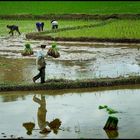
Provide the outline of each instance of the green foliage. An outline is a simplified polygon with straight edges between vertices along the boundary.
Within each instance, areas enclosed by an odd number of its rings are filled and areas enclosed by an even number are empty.
[[[51,30],[51,25],[49,20],[44,21],[44,22],[46,26],[47,24],[47,28],[48,29],[44,28],[44,32],[41,32],[42,37],[43,36],[47,35],[58,37],[69,37],[73,38],[80,37],[85,37],[104,38],[121,38],[139,39],[140,37],[140,20],[115,20],[112,22],[104,25],[88,28],[79,29],[62,31],[60,32],[50,33],[48,34],[47,31]],[[19,26],[19,31],[20,29],[21,33],[27,34],[25,33],[35,32],[36,30],[35,25],[35,21],[29,20],[0,20],[0,25],[1,23],[0,30],[0,35],[7,35],[9,31],[6,27],[7,24],[14,24]],[[63,28],[67,28],[71,27],[88,25],[101,23],[103,21],[95,20],[73,20],[69,21],[65,20],[61,20],[59,21],[60,25],[60,29]]]
[[[28,43],[26,44],[25,45],[26,50],[27,49],[31,49],[31,47],[29,43]]]
[[[106,105],[102,106],[100,104],[99,109],[103,109],[108,107]]]
[[[0,35],[4,36],[8,34],[9,30],[10,29],[6,28],[6,25],[18,25],[19,27],[20,32],[25,34],[28,33],[32,32],[36,32],[36,27],[35,25],[36,21],[32,20],[0,20]],[[81,25],[88,25],[92,23],[93,25],[93,23],[97,23],[99,21],[93,20],[59,20],[60,28],[64,28],[77,26],[78,24],[78,26]],[[44,31],[48,31],[50,29],[51,31],[51,27],[50,20],[42,20],[46,26],[44,27]],[[42,35],[44,35],[44,32],[41,32]]]
[[[101,105],[97,108],[102,109],[107,109],[105,110],[109,113],[107,114],[112,114],[117,113],[119,112],[111,108],[106,105],[102,106]]]
[[[27,43],[26,42],[25,47],[22,53],[23,56],[30,55],[34,54],[33,53],[33,51],[29,43]]]
[[[56,43],[55,41],[49,49],[47,53],[48,55],[53,57],[56,58],[60,57],[60,53],[57,51],[59,50]]]
[[[107,108],[106,110],[108,111],[108,114],[112,114],[117,113],[119,112],[111,108]]]
[[[103,1],[87,1],[89,2],[83,1],[62,1],[56,2],[58,1],[44,1],[40,2],[34,1],[19,1],[21,2],[15,1],[1,1],[0,4],[0,14],[4,14],[2,15],[9,14],[34,14],[32,15],[49,14],[61,14],[78,13],[97,14],[104,14],[119,13],[123,14],[128,13],[140,13],[140,3],[135,1],[136,2],[126,1],[107,1],[109,2]]]
[[[53,50],[55,48],[56,48],[57,45],[55,41],[52,45]]]
[[[51,47],[53,50],[57,52],[58,50],[59,52],[59,49],[56,42],[54,42]]]
[[[55,37],[68,37],[72,38],[81,37],[85,37],[102,38],[123,39],[127,38],[132,39],[139,39],[140,37],[140,20],[114,20],[114,21],[107,24],[105,24],[98,26],[87,28],[80,29],[70,30],[59,32],[52,33],[48,34],[45,35],[48,35],[53,36],[55,33]],[[102,22],[101,20],[100,22]]]

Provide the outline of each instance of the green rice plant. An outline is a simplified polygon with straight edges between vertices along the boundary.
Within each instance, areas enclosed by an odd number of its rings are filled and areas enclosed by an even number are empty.
[[[24,56],[32,55],[33,53],[33,51],[29,43],[25,44],[25,47],[22,53],[20,53]]]
[[[53,57],[56,58],[60,57],[60,53],[57,51],[59,50],[56,43],[55,41],[49,49],[47,53],[48,55]]]
[[[48,35],[46,36],[51,36],[55,38],[58,37],[69,37],[73,38],[80,37],[85,37],[104,38],[119,38],[124,39],[122,38],[139,39],[140,37],[140,20],[113,20],[113,22],[109,22],[106,24],[101,25],[101,24],[103,21],[99,20],[73,20],[69,21],[65,20],[60,20],[59,23],[59,29],[65,28],[69,28],[74,27],[74,29],[72,30],[68,30],[57,32],[52,32],[51,34],[51,25],[49,20],[42,20],[45,24],[44,28],[44,32],[39,33],[43,36]],[[32,32],[37,32],[35,24],[37,22],[34,20],[0,20],[0,36],[3,36],[8,35],[9,30],[6,27],[7,24],[11,25],[14,24],[19,26],[19,31],[20,29],[21,34],[26,34]],[[77,26],[88,26],[83,28],[79,29],[76,29]],[[89,25],[91,25],[99,25],[101,26],[97,26],[93,27]],[[46,33],[49,31],[50,31],[50,33]]]
[[[134,13],[140,13],[140,3],[135,1],[108,1],[110,2],[102,1],[57,1],[34,1],[1,1],[0,4],[0,14],[6,15],[7,14],[31,14],[35,15],[50,14],[71,14],[76,13],[89,14],[112,14],[118,13],[122,14],[127,13],[127,14]]]
[[[107,109],[105,110],[109,113],[107,114],[112,114],[117,113],[119,112],[111,108],[106,105],[102,106],[101,105],[97,108],[102,109]]]
[[[102,109],[107,108],[107,105],[101,106],[100,104],[99,109]]]
[[[8,35],[9,29],[5,26],[10,25],[18,25],[19,27],[19,31],[20,29],[21,34],[26,34],[32,32],[37,32],[35,22],[36,24],[37,20],[0,20],[0,36],[3,36]],[[95,20],[70,20],[72,21],[64,20],[60,20],[58,21],[59,23],[59,28],[72,27],[76,26],[89,25],[95,23],[95,24],[101,21]],[[41,34],[44,34],[45,31],[47,31],[51,30],[51,24],[49,20],[42,20],[43,23],[44,21],[44,32],[41,32]]]
[[[86,37],[103,38],[112,38],[122,39],[126,38],[133,39],[139,39],[140,37],[140,20],[114,20],[114,21],[109,23],[102,26],[93,27],[89,28],[78,29],[66,31],[60,32],[50,33],[46,35],[54,36],[52,35],[55,34],[55,37],[68,37],[72,38],[79,37]]]

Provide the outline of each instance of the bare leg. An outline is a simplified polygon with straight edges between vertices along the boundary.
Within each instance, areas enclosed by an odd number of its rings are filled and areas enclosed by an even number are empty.
[[[20,34],[21,34],[18,28],[16,30],[20,36]]]
[[[13,37],[13,31],[12,29],[9,33],[10,35],[11,33]]]

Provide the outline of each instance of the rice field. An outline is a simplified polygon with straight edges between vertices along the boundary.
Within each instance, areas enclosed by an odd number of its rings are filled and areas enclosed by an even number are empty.
[[[47,33],[47,31],[51,31],[51,25],[49,20],[43,20],[41,21],[45,23],[44,32],[42,32],[42,35],[47,35],[55,37],[74,37],[72,38],[79,37],[86,37],[105,38],[128,38],[139,39],[140,37],[140,20],[112,20],[112,21],[102,25],[101,23],[104,21],[94,20],[70,20],[72,21],[66,20],[60,20],[59,23],[59,29],[63,28],[67,28],[81,26],[81,27],[85,25],[96,25],[100,24],[100,26],[90,27],[90,28],[88,27],[80,29],[68,30],[59,32],[51,33]],[[13,24],[18,25],[20,30],[22,34],[26,34],[32,32],[37,32],[35,24],[38,21],[36,20],[0,20],[0,35],[3,36],[8,35],[9,30],[6,27],[7,24],[11,25]]]
[[[104,25],[100,26],[93,27],[81,29],[65,31],[61,32],[46,34],[48,35],[58,37],[73,37],[71,38],[80,37],[87,37],[104,38],[122,38],[139,39],[140,37],[140,20],[114,20],[114,21]]]
[[[83,14],[81,13],[88,14],[114,14],[112,13],[122,14],[126,13],[127,14],[135,14],[140,13],[140,2],[138,1],[0,1],[0,15],[22,14],[31,14],[35,15],[50,14],[71,14],[78,13]]]
[[[139,14],[140,12],[140,2],[138,1],[66,1],[13,1],[1,1],[0,4],[0,15],[9,15],[30,14],[34,15],[53,14]],[[128,19],[124,19],[122,20],[114,20],[113,22],[100,26],[92,27],[88,28],[77,29],[60,32],[52,33],[49,34],[44,32],[42,35],[49,35],[55,37],[85,37],[106,38],[133,38],[137,39],[140,38],[140,33],[139,29],[140,25],[139,19],[132,20]],[[9,30],[6,27],[6,25],[10,25],[14,24],[19,26],[20,31],[25,34],[28,33],[37,31],[35,25],[35,23],[39,21],[37,20],[0,20],[0,35],[3,36],[3,35],[7,35]],[[99,24],[103,21],[91,20],[84,20],[80,19],[82,20],[59,20],[59,29],[79,26]],[[51,28],[50,20],[42,20],[40,21],[45,23],[44,31],[48,31],[52,29]]]
[[[37,20],[0,20],[0,35],[7,35],[9,30],[9,29],[6,28],[6,25],[14,25],[12,24],[18,25],[21,32],[22,33],[26,34],[27,33],[34,32],[38,31],[36,29],[35,23],[39,21]],[[91,20],[70,20],[72,21],[66,20],[60,20],[59,23],[59,28],[67,28],[77,26],[89,25],[95,23],[95,24],[101,21]],[[45,31],[51,30],[51,24],[49,20],[42,20],[40,21],[45,23],[44,30]]]

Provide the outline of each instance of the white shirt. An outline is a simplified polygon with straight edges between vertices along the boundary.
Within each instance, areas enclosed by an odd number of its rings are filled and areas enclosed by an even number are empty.
[[[36,55],[37,57],[37,59],[41,57],[45,57],[46,55],[44,50],[38,50]]]
[[[42,49],[40,50],[38,50],[36,54],[36,62],[37,68],[40,68],[40,65],[38,65],[38,61],[40,57],[42,57],[46,58],[48,56],[46,51]]]
[[[57,21],[53,21],[52,24],[53,25],[58,25],[58,22]]]

